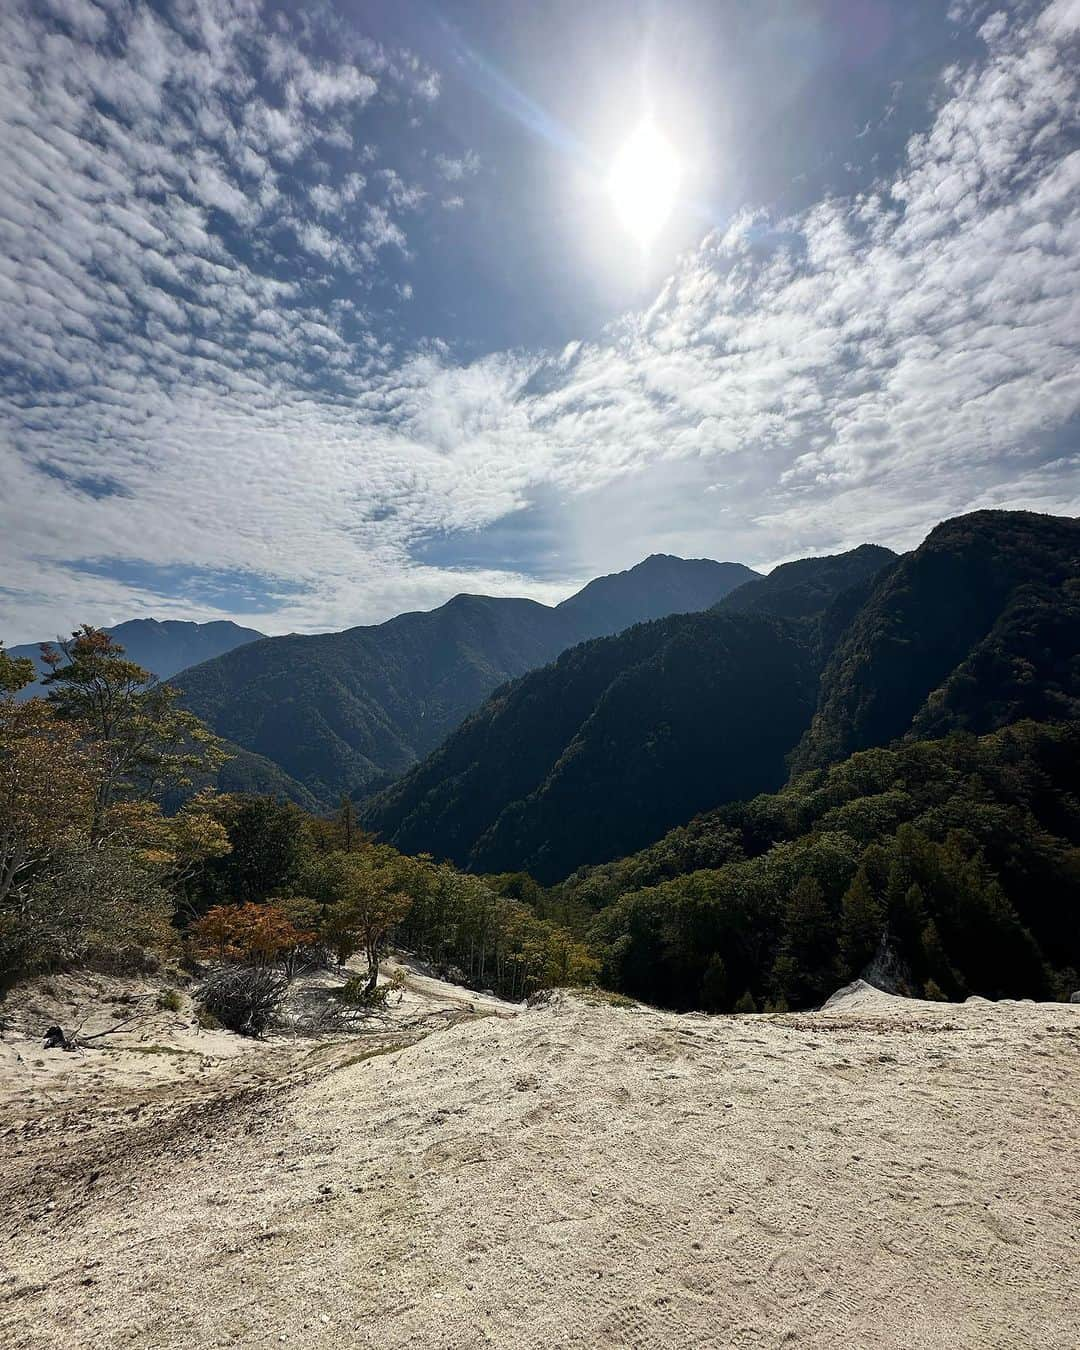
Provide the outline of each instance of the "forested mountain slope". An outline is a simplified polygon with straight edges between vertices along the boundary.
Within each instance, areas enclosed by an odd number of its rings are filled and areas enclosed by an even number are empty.
[[[751,612],[795,619],[815,619],[830,607],[838,595],[875,576],[888,564],[896,561],[897,555],[890,550],[876,545],[865,544],[841,554],[807,558],[780,565],[766,575],[749,580],[718,602],[717,609],[727,613]]]
[[[818,709],[793,761],[796,770],[832,762],[866,746],[885,744],[906,733],[939,735],[951,729],[989,730],[1022,717],[1063,718],[1080,711],[1080,520],[1021,512],[983,511],[946,521],[933,530],[921,546],[889,569],[838,641],[823,674]]]
[[[986,731],[1024,717],[1065,718],[1080,694],[1077,630],[1078,527],[1075,521],[1026,513],[984,512],[941,524],[915,552],[898,560],[882,549],[790,564],[783,575],[749,583],[746,613],[736,614],[738,590],[707,615],[687,616],[584,647],[499,692],[434,755],[369,805],[367,824],[406,850],[429,850],[477,870],[529,870],[544,881],[639,848],[698,811],[747,794],[750,781],[776,788],[786,775],[785,757],[799,746],[798,768],[835,759],[864,744],[884,744],[905,733],[935,735],[957,726]],[[798,617],[766,619],[777,606]]]
[[[676,614],[707,609],[737,589],[764,579],[743,564],[699,559],[686,560],[670,555],[654,554],[630,570],[596,579],[556,607],[559,611],[575,615],[593,638],[618,633],[635,624]]]
[[[229,741],[271,761],[321,803],[332,804],[343,791],[360,798],[401,774],[439,743],[495,689],[509,679],[551,661],[559,652],[587,638],[611,632],[667,606],[678,612],[713,603],[753,573],[742,565],[656,556],[628,571],[596,581],[556,608],[521,599],[460,595],[434,611],[403,614],[383,624],[322,635],[270,638],[183,673],[183,703]]]
[[[864,750],[836,765],[801,776],[778,793],[707,812],[636,855],[573,875],[543,902],[554,912],[571,915],[602,957],[608,986],[661,1005],[724,1012],[737,1004],[809,1007],[861,974],[895,991],[956,999],[966,996],[1064,998],[1080,983],[1080,724],[1022,722],[977,739],[961,732],[933,741],[902,740],[894,748]]]
[[[542,880],[556,879],[583,861],[623,854],[710,804],[779,785],[785,774],[784,758],[812,711],[817,674],[809,644],[788,624],[751,615],[728,616],[709,611],[639,625],[618,636],[581,645],[496,694],[431,757],[373,803],[364,821],[406,851],[430,851],[481,871],[525,869]]]
[[[129,621],[105,630],[124,647],[127,657],[163,680],[188,667],[211,659],[265,636],[258,631],[240,626],[230,621],[214,621],[203,623],[148,618]],[[45,668],[40,655],[40,644],[33,643],[9,649],[9,655],[16,659],[23,657],[31,659],[38,670],[44,673]],[[20,692],[19,698],[27,698],[44,691],[40,685],[32,685]],[[55,636],[46,641],[55,642]]]

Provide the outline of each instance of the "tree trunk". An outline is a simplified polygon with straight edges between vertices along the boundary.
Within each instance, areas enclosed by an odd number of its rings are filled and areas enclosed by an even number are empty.
[[[378,949],[370,946],[367,951],[368,967],[368,981],[365,987],[364,995],[369,996],[373,993],[377,986],[379,971]]]

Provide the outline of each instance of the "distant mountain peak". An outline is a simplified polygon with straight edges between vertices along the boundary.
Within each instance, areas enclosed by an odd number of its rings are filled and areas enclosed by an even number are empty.
[[[556,608],[589,617],[598,635],[610,635],[636,623],[663,617],[675,612],[692,612],[709,608],[737,587],[759,575],[744,564],[703,559],[684,559],[671,554],[654,553],[629,569],[595,579]]]
[[[167,679],[184,669],[266,636],[256,630],[240,626],[230,620],[219,620],[200,623],[196,621],[162,620],[150,616],[126,621],[105,629],[124,649],[127,657],[162,679]],[[11,649],[10,655],[29,657],[39,671],[45,673],[40,656],[40,643],[30,643]],[[41,687],[33,685],[23,692],[23,697],[32,697]]]
[[[270,760],[325,802],[334,802],[343,790],[361,797],[400,773],[438,744],[504,682],[546,664],[579,643],[673,614],[705,609],[755,573],[739,564],[656,554],[628,570],[595,580],[554,608],[528,598],[459,593],[434,610],[403,613],[386,622],[308,638],[270,639],[184,673],[184,703],[230,741]]]

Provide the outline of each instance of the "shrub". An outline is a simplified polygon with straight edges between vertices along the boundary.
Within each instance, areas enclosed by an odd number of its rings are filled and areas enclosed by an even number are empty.
[[[357,975],[350,978],[339,992],[338,996],[342,1002],[352,1007],[369,1008],[385,1007],[391,987],[390,985],[370,987],[368,976]]]
[[[174,988],[165,988],[158,993],[157,1000],[157,1006],[160,1011],[179,1012],[182,1006],[182,998],[178,990]]]
[[[215,906],[189,928],[196,951],[202,957],[243,966],[260,966],[285,961],[301,948],[314,945],[318,939],[314,932],[298,929],[279,905],[250,903]]]
[[[210,1031],[223,1029],[220,1021],[205,1007],[198,1005],[195,1009],[195,1020],[198,1027],[202,1030]]]
[[[262,1037],[273,1023],[287,993],[290,983],[286,972],[267,965],[256,966],[222,965],[212,970],[199,985],[198,997],[203,1009],[210,1014],[225,1028],[243,1035]]]

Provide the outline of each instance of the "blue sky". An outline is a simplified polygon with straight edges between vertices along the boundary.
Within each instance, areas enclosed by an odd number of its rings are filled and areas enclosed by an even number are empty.
[[[996,505],[1075,513],[1078,495],[1080,160],[1076,125],[1078,0],[1008,5],[837,0],[432,3],[397,0],[286,6],[242,0],[131,4],[123,0],[9,0],[0,16],[0,345],[0,637],[15,644],[92,620],[235,617],[270,632],[338,628],[440,603],[461,589],[559,599],[589,578],[659,550],[767,565],[870,540],[906,548],[944,515]],[[682,170],[669,218],[646,251],[626,228],[608,191],[612,163],[645,117],[663,134]]]

